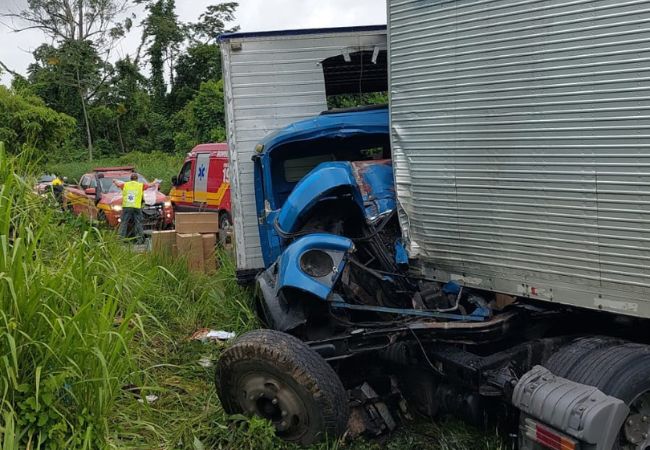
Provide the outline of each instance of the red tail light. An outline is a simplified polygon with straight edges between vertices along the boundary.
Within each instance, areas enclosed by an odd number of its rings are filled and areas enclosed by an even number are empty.
[[[529,439],[538,443],[549,449],[558,450],[577,450],[577,442],[574,440],[558,432],[531,419],[527,418],[525,421],[525,434]]]

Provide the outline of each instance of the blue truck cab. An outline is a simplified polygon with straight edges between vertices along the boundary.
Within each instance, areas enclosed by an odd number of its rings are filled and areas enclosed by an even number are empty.
[[[292,124],[268,136],[257,145],[254,158],[255,195],[260,238],[265,268],[256,278],[256,290],[260,315],[270,328],[295,334],[305,339],[333,331],[333,323],[366,320],[382,320],[382,315],[389,314],[463,321],[482,321],[492,314],[485,302],[475,297],[471,314],[446,313],[459,287],[451,282],[439,290],[435,282],[423,290],[433,294],[422,299],[423,285],[406,275],[409,265],[407,253],[402,243],[398,217],[389,140],[388,110],[384,106],[342,111],[327,112],[313,118]]]
[[[257,285],[267,319],[276,328],[286,331],[306,322],[302,307],[288,308],[288,303],[297,296],[307,299],[331,300],[332,288],[345,269],[348,254],[355,250],[354,238],[360,236],[364,228],[373,226],[394,213],[396,207],[389,140],[388,111],[385,106],[345,111],[326,112],[316,117],[292,124],[268,136],[256,146],[254,160],[255,195],[261,245],[266,270],[258,277]]]

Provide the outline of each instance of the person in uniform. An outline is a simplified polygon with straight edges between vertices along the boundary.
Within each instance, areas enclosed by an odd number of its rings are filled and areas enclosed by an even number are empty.
[[[130,227],[133,231],[134,237],[137,243],[142,243],[144,236],[144,232],[142,224],[143,218],[142,206],[143,202],[144,190],[156,185],[154,184],[138,182],[138,173],[132,173],[129,182],[123,182],[114,178],[113,183],[122,190],[122,204],[121,221],[119,229],[119,235],[126,240]]]

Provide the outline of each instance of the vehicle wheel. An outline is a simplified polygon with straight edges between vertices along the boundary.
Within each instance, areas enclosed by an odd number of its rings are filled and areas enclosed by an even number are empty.
[[[97,223],[101,223],[103,224],[107,223],[107,219],[105,214],[102,210],[98,211],[96,219]]]
[[[621,340],[604,336],[590,336],[578,338],[569,345],[563,347],[552,355],[544,365],[548,369],[556,375],[564,378],[568,378],[572,371],[587,355],[596,350],[613,346],[625,342]]]
[[[596,387],[606,394],[623,400],[630,408],[630,413],[626,419],[620,432],[616,448],[623,450],[644,450],[650,447],[650,346],[632,343],[627,343],[606,338],[599,338],[602,345],[597,345],[597,341],[590,341],[594,347],[591,351],[583,352],[581,357],[563,371],[559,366],[563,358],[550,358],[546,367],[556,374],[580,383]],[[557,353],[568,354],[566,348]]]
[[[230,217],[228,213],[224,212],[220,214],[219,229],[219,244],[223,247],[230,243],[229,238],[229,234],[232,230],[232,222]]]
[[[300,340],[285,333],[269,330],[258,330],[244,334],[221,356],[216,372],[216,388],[224,409],[229,414],[241,413],[263,417],[272,422],[279,436],[287,441],[307,445],[323,440],[326,436],[336,438],[345,431],[349,414],[347,394],[338,376],[324,359]]]

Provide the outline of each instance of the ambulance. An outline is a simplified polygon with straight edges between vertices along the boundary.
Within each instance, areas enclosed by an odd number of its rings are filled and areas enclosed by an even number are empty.
[[[172,177],[172,188],[170,192],[171,201],[175,211],[180,212],[214,212],[220,215],[220,239],[225,240],[228,232],[232,226],[230,185],[228,174],[228,143],[207,143],[198,145],[188,154],[178,175]]]

